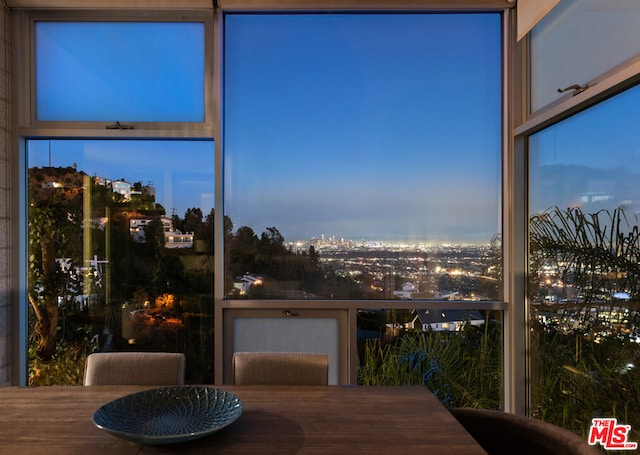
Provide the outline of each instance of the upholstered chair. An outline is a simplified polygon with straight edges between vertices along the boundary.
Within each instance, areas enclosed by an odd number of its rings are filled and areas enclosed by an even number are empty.
[[[601,455],[601,452],[578,435],[564,428],[532,418],[494,410],[459,408],[449,409],[454,416],[487,452],[489,454],[548,455]]]
[[[293,352],[236,352],[233,356],[233,376],[235,385],[265,384],[274,385],[328,385],[328,354]]]
[[[86,360],[84,379],[84,386],[103,385],[184,385],[184,378],[186,362],[184,353],[150,352],[111,352],[109,353],[95,353],[88,356]]]

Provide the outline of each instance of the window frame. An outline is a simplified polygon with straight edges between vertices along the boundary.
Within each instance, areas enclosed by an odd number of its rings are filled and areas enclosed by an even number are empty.
[[[514,159],[517,163],[515,176],[520,175],[519,181],[514,187],[520,205],[517,209],[518,215],[514,226],[520,233],[518,240],[522,245],[515,254],[521,252],[526,255],[518,259],[519,267],[523,276],[529,276],[529,174],[528,170],[529,156],[529,137],[548,127],[559,123],[640,83],[640,53],[595,77],[587,83],[589,88],[575,95],[568,94],[532,113],[530,100],[531,86],[531,51],[531,34],[527,33],[516,45],[514,51],[514,91],[512,103],[513,116],[512,142]],[[529,362],[530,343],[529,334],[531,309],[526,281],[522,282],[523,288],[518,294],[524,303],[521,309],[525,312],[518,319],[524,322],[523,330],[527,335],[522,348],[526,353],[526,362],[521,379],[528,385],[532,377]],[[530,397],[530,388],[526,385],[525,390],[525,402],[524,412],[528,413],[531,402]]]
[[[213,101],[219,98],[215,94],[216,80],[215,67],[213,63],[217,41],[214,36],[214,19],[211,11],[189,11],[179,14],[168,11],[155,11],[151,13],[147,11],[108,11],[26,10],[22,10],[17,13],[18,32],[15,39],[18,43],[15,54],[19,57],[14,66],[20,82],[18,90],[17,123],[22,136],[40,136],[59,135],[61,130],[65,136],[79,137],[83,136],[111,138],[138,138],[142,137],[165,138],[186,138],[203,139],[216,137],[216,127],[219,123],[219,116]],[[202,122],[127,122],[135,129],[109,129],[105,128],[117,120],[105,122],[95,121],[49,121],[36,119],[35,92],[35,22],[54,22],[196,22],[204,24],[204,85],[203,89],[204,103],[204,118]]]
[[[512,241],[514,212],[510,205],[514,203],[509,190],[517,179],[512,178],[511,136],[508,131],[511,79],[510,63],[514,48],[508,43],[515,42],[515,21],[509,10],[514,6],[511,2],[458,2],[454,5],[437,2],[421,2],[421,8],[403,2],[392,8],[377,8],[365,2],[346,2],[347,4],[319,6],[313,2],[273,2],[258,6],[250,1],[230,0],[222,2],[220,16],[230,13],[244,13],[357,12],[361,10],[378,13],[403,11],[418,12],[467,12],[471,11],[498,12],[502,14],[502,120],[502,180],[499,184],[502,192],[502,217],[504,288],[502,301],[484,301],[480,303],[425,300],[411,300],[411,306],[420,309],[437,309],[445,305],[450,308],[503,310],[503,379],[504,383],[503,404],[505,410],[524,412],[525,406],[524,388],[510,385],[524,383],[524,361],[516,356],[524,354],[525,324],[521,319],[524,315],[524,306],[516,310],[512,302],[522,302],[524,295],[524,277],[521,273],[525,264],[524,255],[518,255],[520,267],[514,273],[512,258],[506,257],[509,244],[524,244],[522,238],[517,242]],[[294,309],[317,310],[332,308],[347,308],[349,320],[354,328],[358,309],[381,308],[405,308],[407,302],[388,300],[290,300],[284,301],[262,300],[235,300],[224,297],[224,278],[217,272],[215,285],[214,328],[215,333],[223,333],[233,329],[224,326],[228,311],[237,314],[240,309],[245,312],[244,317],[250,317],[258,310],[279,310]],[[229,349],[221,342],[215,342],[214,347],[214,360],[215,382],[221,384],[225,381],[223,372],[225,353]],[[357,350],[355,329],[349,335],[350,354],[348,383],[355,384],[357,380],[355,366]],[[223,251],[224,245],[222,224],[216,223],[216,251]],[[216,209],[224,211],[223,187],[216,194]],[[216,254],[216,270],[224,270],[224,254]],[[221,35],[219,42],[224,42],[223,16],[218,31]],[[224,150],[224,136],[219,146]],[[222,185],[222,179],[218,179],[215,185]],[[223,64],[220,60],[221,73],[224,73]],[[518,285],[511,284],[514,279],[518,281]],[[220,171],[222,176],[222,162],[220,162]],[[225,103],[221,97],[221,106]]]
[[[215,161],[219,154],[219,80],[219,67],[215,65],[218,40],[214,32],[215,16],[213,10],[205,9],[172,10],[158,9],[114,10],[103,11],[82,9],[17,9],[12,12],[12,72],[11,77],[13,101],[11,114],[13,121],[11,144],[12,177],[17,190],[11,194],[13,244],[17,245],[12,252],[11,265],[15,279],[15,289],[13,293],[14,309],[12,321],[12,384],[26,386],[28,375],[28,318],[27,283],[28,249],[27,218],[27,168],[26,139],[47,138],[147,140],[171,139],[192,140],[214,140]],[[49,21],[154,22],[200,22],[204,24],[205,53],[204,96],[204,122],[136,122],[133,129],[106,129],[110,123],[98,122],[35,121],[35,80],[34,23],[43,20]]]
[[[512,412],[521,410],[523,401],[522,388],[513,384],[525,383],[522,366],[523,345],[524,307],[513,302],[523,302],[525,277],[522,273],[525,254],[513,253],[514,248],[523,245],[523,236],[514,234],[523,222],[518,217],[519,193],[514,194],[515,183],[514,170],[522,165],[514,158],[511,114],[514,74],[511,63],[514,56],[515,30],[514,0],[413,0],[394,3],[372,0],[336,0],[324,1],[286,0],[263,2],[251,0],[219,0],[213,2],[211,9],[195,9],[179,10],[179,1],[174,7],[126,8],[113,8],[110,2],[91,2],[91,9],[58,9],[58,2],[35,1],[26,3],[39,9],[17,9],[12,11],[15,28],[13,36],[13,70],[14,92],[12,157],[17,162],[12,173],[21,190],[13,195],[14,214],[12,227],[18,247],[12,263],[21,289],[26,289],[26,181],[25,138],[40,137],[57,137],[141,139],[180,138],[215,139],[215,208],[223,214],[223,171],[222,150],[224,138],[222,128],[222,67],[223,17],[224,13],[251,12],[407,12],[496,12],[502,14],[502,117],[501,121],[502,171],[501,179],[504,288],[502,301],[480,302],[446,302],[450,308],[474,309],[478,308],[504,311],[503,352],[504,409]],[[33,46],[32,33],[34,20],[60,20],[125,21],[156,21],[201,20],[205,22],[205,122],[201,124],[151,123],[137,123],[134,130],[107,130],[101,122],[36,122],[33,95]],[[315,301],[293,300],[285,302],[253,301],[232,301],[224,298],[223,217],[216,217],[214,230],[215,256],[214,310],[216,341],[214,345],[215,384],[223,383],[224,335],[224,311],[298,308],[306,310],[334,308],[348,310],[349,325],[355,327],[357,308],[402,308],[406,303],[390,301]],[[14,383],[24,385],[26,378],[26,295],[20,290],[15,307],[14,342]],[[357,351],[355,347],[355,333],[349,333],[349,382],[355,381]],[[439,308],[443,301],[414,301],[415,308]],[[25,2],[16,0],[9,5],[15,7],[25,6]]]

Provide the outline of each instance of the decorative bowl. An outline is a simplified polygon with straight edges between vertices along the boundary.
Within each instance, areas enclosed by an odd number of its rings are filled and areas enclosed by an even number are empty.
[[[145,445],[169,444],[203,437],[213,433],[229,425],[239,418],[243,410],[242,402],[237,396],[224,390],[203,386],[174,386],[147,390],[121,397],[103,405],[93,414],[93,422],[99,428],[121,438]]]

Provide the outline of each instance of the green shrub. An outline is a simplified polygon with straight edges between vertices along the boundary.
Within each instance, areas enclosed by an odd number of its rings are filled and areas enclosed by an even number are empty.
[[[428,387],[446,406],[453,407],[462,406],[479,408],[500,409],[502,400],[502,346],[500,324],[491,321],[487,324],[477,327],[469,325],[459,332],[408,332],[387,344],[374,339],[366,342],[359,367],[358,382],[362,385],[418,385]]]

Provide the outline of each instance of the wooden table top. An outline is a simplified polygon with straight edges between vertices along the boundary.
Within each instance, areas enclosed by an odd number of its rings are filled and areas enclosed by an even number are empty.
[[[215,433],[200,439],[160,446],[144,446],[120,439],[96,427],[92,421],[92,415],[101,405],[114,399],[151,387],[129,386],[57,387],[30,388],[10,387],[0,388],[0,452],[11,454],[147,454],[156,453],[275,454],[282,455],[298,453],[330,454],[383,453],[484,454],[483,450],[446,409],[427,389],[418,387],[266,386],[220,386],[236,395],[243,401],[243,413],[237,421]]]

